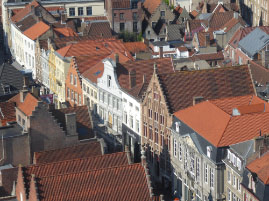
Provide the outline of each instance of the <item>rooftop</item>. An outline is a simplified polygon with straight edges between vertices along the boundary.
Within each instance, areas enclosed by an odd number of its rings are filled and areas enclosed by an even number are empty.
[[[57,162],[76,159],[81,159],[89,157],[98,156],[102,155],[102,146],[101,142],[97,141],[88,141],[90,142],[85,142],[81,144],[75,146],[52,150],[37,152],[34,153],[34,163],[36,164],[40,164]]]
[[[24,102],[21,103],[17,106],[25,115],[30,116],[32,115],[32,113],[38,105],[38,99],[34,97],[31,93],[27,93],[26,98],[25,96]],[[20,95],[19,93],[18,96]]]
[[[54,176],[43,177],[37,180],[37,184],[39,192],[39,197],[43,197],[41,200],[111,200],[135,200],[139,201],[144,200],[150,200],[151,198],[145,173],[144,167],[140,164],[134,164],[132,165],[128,165],[115,167],[96,170],[91,171],[87,171],[76,173],[65,174]],[[80,189],[79,191],[76,189]]]
[[[37,38],[41,36],[45,33],[50,29],[50,26],[49,26],[45,23],[42,21],[39,22],[32,26],[30,28],[23,32],[23,34],[32,40],[36,40]]]
[[[247,169],[249,169],[252,173],[256,173],[258,177],[264,184],[268,185],[269,183],[269,173],[268,169],[269,165],[269,152],[268,152],[259,158],[253,161],[249,164],[247,165]]]
[[[174,113],[175,116],[186,124],[196,132],[216,147],[224,147],[246,141],[251,140],[256,137],[260,136],[260,132],[268,133],[269,127],[266,123],[269,119],[269,104],[255,96],[244,96],[240,97],[236,97],[205,101],[196,105],[187,108]]]
[[[66,132],[66,123],[65,114],[76,113],[76,119],[77,131],[80,140],[83,139],[87,139],[92,138],[94,137],[93,128],[91,122],[90,114],[87,106],[85,105],[83,106],[79,106],[66,108],[62,109],[52,110],[52,113],[55,118],[56,118]]]
[[[174,73],[166,74],[159,74],[159,80],[163,88],[164,94],[166,96],[166,100],[171,113],[175,112],[193,105],[193,98],[195,97],[202,96],[205,100],[212,99],[230,97],[247,95],[251,95],[255,94],[255,90],[252,82],[249,70],[247,66],[238,66],[236,67],[229,67],[212,69],[195,71],[182,71]]]

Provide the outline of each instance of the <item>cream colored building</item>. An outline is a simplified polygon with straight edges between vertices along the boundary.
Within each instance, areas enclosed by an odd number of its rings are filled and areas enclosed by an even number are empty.
[[[91,109],[92,110],[96,113],[97,113],[98,95],[98,90],[96,84],[87,78],[82,75],[81,78],[82,78],[82,82],[83,100],[84,104],[88,105]]]
[[[252,25],[253,26],[257,26],[261,25],[265,26],[269,25],[269,5],[267,1],[268,0],[244,0],[243,3],[244,3],[242,6],[242,15],[248,23]]]

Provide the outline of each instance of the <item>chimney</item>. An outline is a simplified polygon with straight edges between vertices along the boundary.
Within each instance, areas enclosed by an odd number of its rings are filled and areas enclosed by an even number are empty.
[[[263,135],[262,137],[262,133],[260,129],[260,136],[255,138],[254,141],[255,139],[254,146],[254,151],[259,153],[259,156],[263,155],[263,154],[269,150],[269,136],[267,135]]]
[[[210,46],[210,35],[208,32],[205,36],[205,47]]]
[[[65,10],[61,13],[61,24],[66,24],[67,16],[67,14]]]
[[[131,90],[136,84],[136,72],[133,68],[133,70],[129,71],[129,86]]]
[[[77,130],[76,126],[77,128],[76,123],[76,113],[67,113],[69,114],[65,114],[66,127],[66,131],[68,136],[77,135],[76,129]]]
[[[146,155],[144,146],[141,146],[141,161],[142,167],[143,165],[146,169],[147,168]]]
[[[116,66],[119,62],[119,57],[118,53],[115,53],[115,58]]]
[[[146,81],[146,76],[147,75],[143,74],[143,83],[147,82]]]
[[[236,12],[234,12],[233,15],[234,18],[237,19],[238,19],[239,14]]]
[[[159,58],[163,58],[163,47],[159,47]]]
[[[202,96],[196,96],[198,97],[193,97],[193,105],[195,105],[205,100],[204,99]]]

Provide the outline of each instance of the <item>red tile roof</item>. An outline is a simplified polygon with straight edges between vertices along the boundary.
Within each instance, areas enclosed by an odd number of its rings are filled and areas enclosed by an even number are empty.
[[[109,201],[118,200],[126,201],[132,200],[143,201],[150,200],[151,198],[146,177],[145,171],[141,164],[134,164],[123,166],[115,167],[83,172],[59,175],[55,176],[43,177],[37,180],[37,185],[39,189],[39,194],[40,200],[84,200],[111,200]]]
[[[174,72],[174,69],[173,64],[171,58],[163,58],[159,59],[141,60],[127,62],[118,66],[116,70],[117,71],[117,75],[120,86],[128,92],[135,97],[141,97],[145,89],[143,86],[149,82],[152,76],[154,68],[154,63],[156,63],[158,68],[158,72],[161,73],[170,73]],[[135,70],[136,78],[135,86],[132,88],[130,88],[129,72],[133,71],[134,70]],[[144,75],[145,77],[144,83],[143,84],[143,79]]]
[[[56,7],[45,7],[46,10],[50,12],[53,11],[64,11],[64,7],[58,6]]]
[[[43,35],[45,33],[50,29],[50,26],[49,26],[45,23],[42,21],[41,21],[37,23],[22,33],[24,34],[24,35],[33,40],[35,40],[39,37]]]
[[[151,14],[157,9],[162,2],[161,0],[145,0],[143,4],[143,7]]]
[[[182,13],[183,9],[182,6],[181,8],[179,4],[174,10],[174,12],[178,13],[180,15]]]
[[[111,39],[102,39],[98,40],[94,40],[96,41],[90,40],[86,41],[82,41],[75,44],[71,44],[65,47],[58,50],[57,51],[58,53],[64,57],[78,56],[89,55],[95,55],[108,54],[114,51],[118,51],[126,55],[130,58],[132,58],[132,57],[129,51],[125,48],[124,44],[121,40]]]
[[[231,101],[230,98],[223,99],[211,101],[205,101],[196,105],[177,112],[174,115],[185,123],[189,126],[208,141],[216,147],[223,147],[253,139],[254,138],[259,136],[261,131],[268,134],[269,127],[266,123],[269,119],[269,104],[267,103],[252,104],[251,102],[254,97],[249,96],[245,97],[239,97],[238,100],[233,97]],[[242,111],[242,114],[237,114],[231,115],[231,111],[223,110],[222,107],[218,107],[219,104],[225,107],[226,102],[231,103],[235,103],[233,108],[237,108],[239,112]],[[238,105],[241,103],[245,103],[248,98],[249,102],[247,105]],[[258,101],[256,96],[255,99],[257,100],[253,102],[263,102],[262,100]],[[264,106],[262,111],[260,106]],[[233,106],[229,106],[230,109]]]
[[[103,60],[99,60],[99,62],[95,64],[95,65],[88,69],[84,72],[83,72],[82,76],[85,78],[89,79],[91,82],[96,83],[98,78],[102,77],[104,70],[104,65]],[[124,63],[130,60],[132,60],[131,59],[127,57],[123,54],[119,52],[115,52],[111,54],[104,57],[105,58],[110,58],[114,60],[115,60],[115,54],[117,53],[119,57],[119,61],[120,63]]]
[[[221,29],[223,29],[226,33],[233,28],[233,27],[237,24],[241,22],[237,19],[235,18],[233,18],[230,20],[221,27]]]
[[[112,0],[112,8],[117,9],[126,8],[130,8],[131,6],[130,1],[126,0]]]
[[[92,22],[87,25],[87,26],[83,31],[83,35],[96,36],[98,36],[102,38],[111,38],[113,35],[112,28],[111,30],[110,25],[108,21],[103,22],[98,22],[92,21]]]
[[[197,34],[198,38],[199,46],[202,47],[212,46],[216,46],[215,40],[214,37],[213,32],[198,32]],[[208,45],[206,42],[206,36],[209,35],[210,41],[210,42]]]
[[[93,21],[104,20],[108,20],[106,16],[94,16],[90,17],[83,17],[79,19],[83,20],[84,18],[84,21]]]
[[[34,155],[34,160],[35,164],[39,164],[56,162],[75,159],[80,159],[89,157],[98,156],[102,155],[102,146],[101,142],[97,141],[89,141],[91,142],[81,144],[76,146],[68,147],[61,149],[51,150],[39,152],[35,152]]]
[[[133,54],[141,52],[145,52],[150,50],[149,49],[146,44],[145,44],[142,42],[125,42],[124,44],[128,51],[129,51]]]
[[[193,104],[193,98],[198,96],[202,96],[206,99],[212,99],[230,97],[248,95],[256,94],[253,85],[248,67],[246,66],[238,66],[236,67],[228,67],[212,69],[195,71],[182,71],[170,74],[159,74],[159,80],[163,88],[167,103],[171,113],[173,113],[181,109],[187,108]]]
[[[31,116],[33,111],[34,111],[38,104],[38,99],[34,97],[31,93],[27,93],[26,97],[25,98],[23,103],[21,103],[17,106],[19,110],[21,110],[25,115],[30,116]]]
[[[269,82],[269,69],[268,69],[261,65],[253,61],[250,61],[250,68],[251,72],[254,82],[258,82],[256,83],[261,84],[265,87],[266,87],[266,83]]]
[[[196,59],[201,60],[211,61],[214,60],[223,60],[224,58],[223,52],[221,51],[220,51],[216,53],[200,54],[193,54],[191,58],[191,59],[196,60]]]
[[[195,10],[194,10],[189,13],[195,18],[199,13]]]
[[[6,123],[9,122],[16,121],[16,117],[15,104],[14,102],[0,102],[0,119],[2,123],[2,126],[6,126]]]
[[[66,37],[77,36],[79,35],[75,32],[74,32],[72,28],[68,27],[65,27],[61,28],[54,28],[54,30],[57,34],[65,36]]]
[[[18,22],[22,19],[29,13],[31,12],[31,8],[33,5],[35,9],[37,7],[41,5],[35,0],[33,0],[31,3],[26,5],[25,8],[24,8],[19,11],[13,16],[11,18],[12,21],[16,23],[17,22]]]
[[[266,185],[268,185],[269,183],[269,170],[268,172],[269,166],[269,152],[268,152],[259,158],[253,161],[249,164],[247,165],[247,169],[251,171],[252,173],[256,173],[259,179]]]

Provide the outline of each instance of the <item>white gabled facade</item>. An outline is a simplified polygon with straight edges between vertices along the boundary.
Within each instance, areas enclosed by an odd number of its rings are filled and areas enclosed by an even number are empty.
[[[116,63],[111,59],[105,59],[103,60],[104,66],[104,71],[102,77],[98,78],[97,80],[97,84],[99,96],[99,100],[98,107],[99,115],[104,122],[108,127],[109,131],[109,133],[113,134],[117,136],[120,136],[118,140],[121,141],[122,127],[122,92],[119,84],[117,79],[116,70]]]
[[[36,75],[35,58],[35,41],[34,41],[26,36],[24,35],[23,34],[24,46],[24,66],[26,70],[32,71],[32,75],[33,79],[36,79]]]
[[[49,92],[50,85],[49,78],[49,67],[48,63],[49,57],[49,50],[41,49],[41,53],[40,57],[42,73],[42,84],[46,87],[47,91],[48,94]]]

